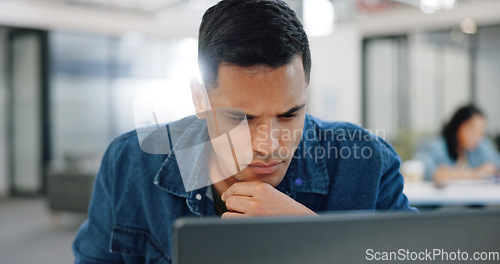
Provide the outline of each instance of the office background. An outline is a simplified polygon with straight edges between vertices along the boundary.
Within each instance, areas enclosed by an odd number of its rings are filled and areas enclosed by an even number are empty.
[[[0,198],[0,219],[17,222],[20,214],[28,218],[37,214],[38,226],[60,231],[66,255],[60,259],[71,258],[68,242],[81,218],[78,214],[68,217],[67,213],[85,211],[92,182],[107,144],[117,135],[135,129],[133,107],[134,99],[143,91],[161,92],[166,89],[180,99],[169,101],[167,108],[172,114],[165,119],[173,119],[194,111],[189,103],[189,79],[196,74],[197,31],[203,12],[217,1],[209,0],[0,0]],[[472,102],[484,109],[488,122],[487,134],[493,140],[499,141],[500,127],[500,0],[444,0],[440,1],[406,0],[393,1],[385,0],[288,0],[290,4],[303,19],[310,37],[313,66],[312,70],[308,112],[326,120],[352,122],[373,130],[383,130],[384,137],[393,144],[403,160],[409,160],[418,141],[437,134],[443,123],[459,105]],[[10,231],[0,243],[0,260],[7,249],[14,248],[12,240],[29,233],[25,226]]]

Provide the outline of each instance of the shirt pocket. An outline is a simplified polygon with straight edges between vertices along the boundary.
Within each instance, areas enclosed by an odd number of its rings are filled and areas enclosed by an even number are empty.
[[[171,263],[171,257],[163,250],[159,243],[151,234],[148,230],[119,226],[114,226],[112,231],[110,248],[112,253],[118,253],[122,254],[123,258],[126,259],[130,257],[132,259],[142,259],[141,263],[152,264],[165,264]]]

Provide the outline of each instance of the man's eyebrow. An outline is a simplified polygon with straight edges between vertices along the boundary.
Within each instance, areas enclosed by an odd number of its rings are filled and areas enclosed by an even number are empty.
[[[252,119],[258,116],[256,116],[248,114],[246,114],[242,111],[238,111],[226,110],[225,113],[231,115],[240,117],[241,116],[246,116],[247,119]],[[293,107],[289,110],[284,113],[278,115],[278,117],[280,117],[292,114],[300,110],[305,107],[305,104],[304,104],[297,106]]]
[[[296,106],[291,108],[291,109],[284,113],[282,114],[277,115],[280,117],[289,115],[294,113],[300,110],[305,107],[305,104],[301,104],[303,105]]]
[[[231,110],[227,110],[223,112],[225,112],[225,114],[227,114],[235,116],[245,116],[245,113],[242,111]]]

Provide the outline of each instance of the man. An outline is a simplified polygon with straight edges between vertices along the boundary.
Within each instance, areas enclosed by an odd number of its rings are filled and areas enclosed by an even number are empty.
[[[221,216],[225,218],[277,215],[314,215],[320,212],[354,210],[412,210],[402,192],[403,182],[399,169],[400,161],[396,153],[386,142],[351,124],[325,122],[306,115],[305,110],[311,66],[308,39],[295,13],[282,1],[236,0],[220,2],[205,13],[199,31],[199,63],[203,78],[203,85],[193,80],[191,84],[197,117],[189,117],[165,126],[169,136],[145,140],[135,131],[122,135],[113,141],[106,152],[96,181],[88,219],[80,229],[73,246],[77,263],[123,263],[147,262],[170,263],[172,246],[171,227],[176,218],[187,216]],[[164,155],[147,153],[148,146],[160,146],[159,138],[169,141]]]

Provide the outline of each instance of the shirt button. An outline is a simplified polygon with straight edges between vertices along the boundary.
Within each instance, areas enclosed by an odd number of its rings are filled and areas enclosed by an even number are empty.
[[[201,194],[196,194],[196,196],[195,196],[197,200],[201,200],[202,198]]]

